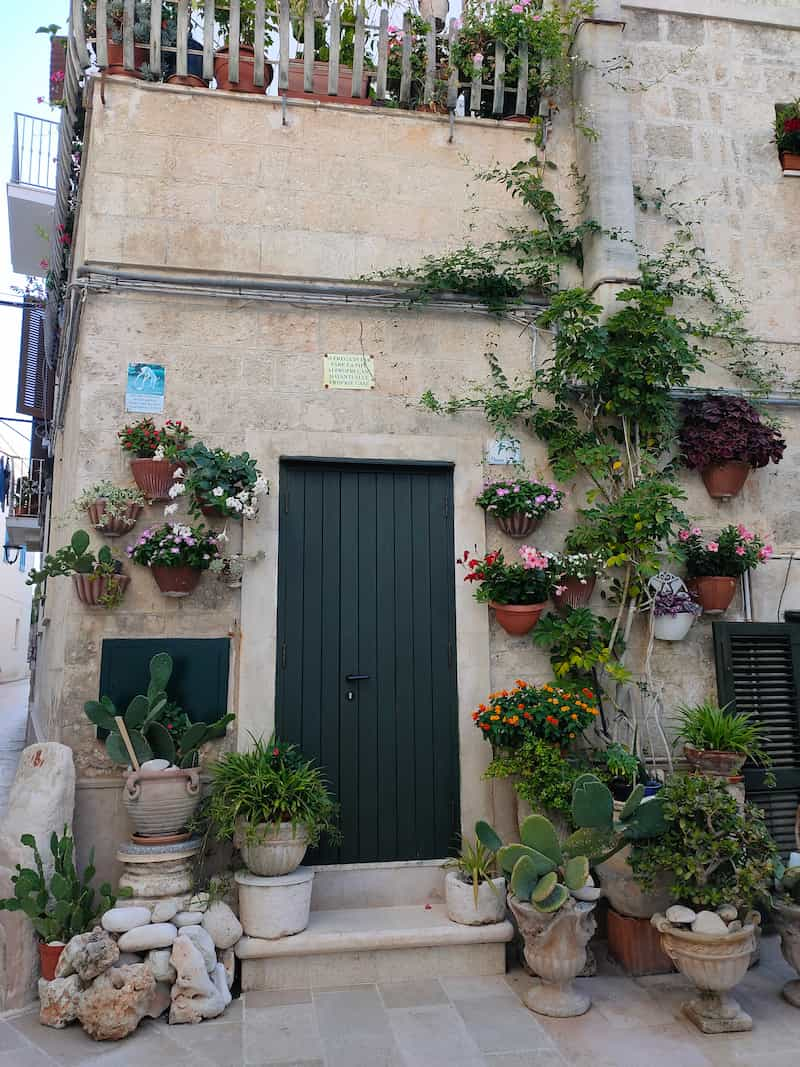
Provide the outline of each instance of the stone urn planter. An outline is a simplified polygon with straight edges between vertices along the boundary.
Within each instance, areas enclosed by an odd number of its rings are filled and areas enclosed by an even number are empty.
[[[743,487],[751,469],[750,464],[746,462],[732,461],[727,463],[710,465],[701,470],[701,476],[708,493],[713,499],[728,500],[736,496]]]
[[[781,938],[781,950],[786,962],[800,974],[800,906],[777,898],[773,898],[773,917]],[[795,1007],[800,1008],[800,980],[796,979],[788,981],[784,986],[782,992],[785,999]]]
[[[515,539],[522,539],[527,537],[538,527],[540,520],[538,516],[530,516],[523,512],[515,512],[505,516],[496,515],[496,521],[500,529],[508,536]]]
[[[675,642],[683,640],[689,632],[697,616],[689,612],[682,612],[675,615],[653,616],[653,635],[656,640]]]
[[[87,514],[92,525],[106,537],[118,537],[129,533],[135,525],[143,509],[141,504],[131,502],[127,505],[124,513],[120,515],[108,515],[106,510],[107,500],[100,498],[87,508]]]
[[[524,941],[524,953],[527,964],[542,980],[525,995],[524,1000],[529,1009],[539,1014],[555,1017],[570,1017],[582,1015],[590,1009],[591,1001],[589,996],[573,987],[573,980],[583,971],[587,961],[587,945],[597,927],[594,916],[595,903],[579,901],[571,898],[556,912],[546,913],[538,910],[535,906],[516,899],[513,894],[507,899]]]
[[[314,872],[311,868],[299,867],[291,873],[275,877],[262,877],[243,871],[236,872],[235,879],[238,887],[239,919],[245,934],[250,937],[273,940],[300,932],[308,926]]]
[[[171,597],[186,597],[198,586],[202,572],[198,569],[187,566],[169,567],[153,565],[150,569],[157,586],[163,595]]]
[[[147,837],[175,834],[184,829],[194,813],[200,801],[200,768],[183,769],[172,768],[167,770],[147,771],[130,771],[126,774],[123,795],[124,804],[137,834]]]
[[[546,606],[546,603],[527,605],[504,605],[491,601],[488,606],[494,610],[498,624],[509,634],[519,636],[526,634],[535,627]]]
[[[175,471],[179,469],[179,464],[166,460],[159,460],[151,458],[132,458],[130,462],[132,475],[137,485],[150,501],[169,501],[169,490],[173,483]]]
[[[448,871],[445,881],[445,895],[447,912],[450,920],[462,925],[475,926],[492,924],[504,921],[506,910],[506,887],[504,877],[499,877],[479,884],[476,902],[472,881],[466,882],[454,871]]]
[[[594,868],[604,895],[613,909],[620,915],[642,919],[650,919],[656,912],[665,911],[673,901],[670,891],[671,877],[666,871],[655,878],[653,888],[645,892],[635,881],[628,859],[632,847],[627,846],[605,861],[597,864]]]
[[[104,600],[123,595],[130,581],[130,577],[123,575],[115,575],[111,576],[87,574],[72,574],[72,581],[74,590],[79,601],[88,606],[96,607],[100,606],[105,607]]]
[[[272,823],[263,823],[258,825],[248,841],[248,833],[244,826],[237,829],[235,842],[249,871],[253,874],[262,877],[276,877],[290,874],[301,864],[308,846],[308,834],[305,825],[288,822]]]
[[[688,744],[684,744],[684,754],[689,765],[696,771],[721,777],[728,777],[737,775],[741,769],[746,759],[745,755],[736,752],[698,749]]]
[[[709,614],[723,613],[730,606],[736,591],[736,578],[721,576],[705,576],[693,579],[687,582],[687,586],[701,605],[704,613]]]
[[[596,577],[583,580],[573,577],[568,577],[561,582],[562,591],[553,593],[553,600],[556,606],[560,610],[567,608],[578,608],[586,605],[590,600],[596,585]]]
[[[703,1033],[712,1034],[752,1030],[752,1019],[730,995],[731,991],[746,974],[756,947],[755,932],[758,916],[748,916],[748,920],[740,929],[723,933],[704,933],[673,925],[664,914],[658,913],[652,917],[652,922],[661,935],[662,948],[673,961],[680,972],[698,987],[699,996],[683,1005],[682,1011]]]

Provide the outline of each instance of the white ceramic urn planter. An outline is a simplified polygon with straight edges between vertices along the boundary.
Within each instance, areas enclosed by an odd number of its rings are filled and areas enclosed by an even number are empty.
[[[541,911],[531,904],[520,901],[510,894],[508,901],[524,940],[524,953],[527,964],[541,980],[524,997],[526,1005],[535,1013],[562,1018],[578,1016],[587,1012],[591,1005],[591,997],[573,987],[573,980],[583,971],[587,961],[587,946],[597,926],[594,916],[595,902],[585,902],[570,898],[558,911],[546,913]]]
[[[689,632],[697,616],[690,613],[680,613],[676,615],[653,616],[653,634],[656,639],[664,641],[674,642],[683,640]]]
[[[716,1034],[752,1030],[752,1019],[729,993],[747,973],[756,946],[755,933],[760,917],[755,913],[749,916],[740,929],[723,933],[703,933],[670,923],[664,914],[658,913],[652,917],[651,922],[661,934],[662,949],[672,959],[679,971],[697,987],[700,996],[682,1005],[683,1012],[705,1034]]]
[[[308,926],[314,872],[312,868],[298,867],[293,873],[275,877],[262,877],[240,870],[235,875],[239,896],[239,920],[246,936],[272,940],[298,933]]]
[[[479,884],[476,903],[473,883],[464,881],[455,871],[449,871],[446,876],[445,885],[446,908],[450,920],[462,925],[473,926],[493,924],[504,921],[506,910],[506,893],[505,878],[499,877]]]
[[[775,899],[773,903],[773,916],[781,938],[781,949],[785,960],[796,972],[800,973],[800,906],[783,900]],[[795,1007],[800,1008],[800,979],[794,979],[787,982],[784,986],[782,992],[785,999]]]
[[[250,872],[261,877],[277,877],[289,874],[298,868],[304,858],[308,845],[308,835],[305,825],[288,822],[259,824],[254,831],[249,831],[243,827],[237,831],[236,843],[241,852],[245,864]]]

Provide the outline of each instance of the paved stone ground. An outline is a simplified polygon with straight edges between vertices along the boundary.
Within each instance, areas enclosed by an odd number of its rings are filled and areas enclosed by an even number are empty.
[[[579,1019],[551,1020],[531,1014],[518,999],[534,981],[517,968],[504,977],[432,979],[313,992],[249,993],[233,1002],[223,1018],[191,1026],[168,1027],[163,1020],[146,1022],[127,1041],[114,1045],[93,1042],[76,1025],[60,1032],[39,1026],[35,1010],[0,1020],[0,1067],[159,1067],[163,1064],[200,1067],[261,1067],[517,1067],[796,1067],[800,1061],[800,1012],[781,999],[780,988],[793,974],[781,958],[776,937],[765,937],[761,964],[747,975],[736,995],[755,1021],[752,1033],[704,1037],[680,1015],[680,1005],[687,995],[686,983],[678,974],[630,980],[602,960],[597,978],[580,980],[595,1001],[589,1013]]]
[[[25,739],[28,699],[28,679],[0,684],[0,818],[4,817],[10,788],[14,777],[20,753],[25,746]]]

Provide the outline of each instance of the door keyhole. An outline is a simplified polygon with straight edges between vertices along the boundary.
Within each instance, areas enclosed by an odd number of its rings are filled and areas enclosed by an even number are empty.
[[[355,695],[353,690],[348,690],[346,694],[346,699],[351,702],[354,701],[354,697]]]

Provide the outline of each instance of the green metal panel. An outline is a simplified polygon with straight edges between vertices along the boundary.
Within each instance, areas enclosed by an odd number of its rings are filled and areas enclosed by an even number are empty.
[[[745,783],[748,798],[763,808],[771,832],[783,852],[795,847],[795,816],[800,795],[800,627],[783,623],[731,623],[719,621],[713,624],[719,704],[732,703],[736,710],[750,714],[764,724],[766,731],[765,750],[771,755],[776,784],[772,790],[765,785],[763,769],[750,765],[744,767]]]
[[[99,695],[109,695],[118,708],[124,709],[133,696],[146,691],[149,679],[149,662],[156,653],[165,651],[172,656],[174,667],[168,690],[170,698],[182,706],[193,721],[213,722],[226,713],[228,705],[228,691],[230,648],[230,638],[190,639],[113,639],[102,641]]]
[[[276,721],[279,733],[321,764],[341,806],[342,847],[322,847],[313,859],[318,862],[362,862],[436,858],[447,855],[455,843],[458,826],[458,755],[452,475],[451,464],[399,464],[303,460],[282,460],[279,499],[278,664],[276,690]],[[369,676],[348,683],[347,674]]]

